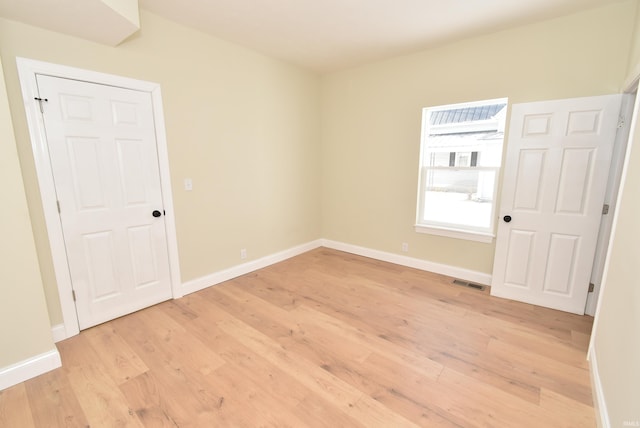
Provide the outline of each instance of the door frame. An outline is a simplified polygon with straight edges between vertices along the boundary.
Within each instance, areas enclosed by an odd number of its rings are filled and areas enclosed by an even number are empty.
[[[79,334],[79,324],[72,292],[72,285],[64,241],[62,227],[59,217],[53,174],[49,154],[44,123],[39,104],[35,99],[38,95],[36,75],[41,74],[61,78],[70,79],[146,92],[151,95],[157,146],[163,206],[166,212],[165,219],[165,230],[167,235],[168,257],[172,295],[174,299],[182,297],[177,238],[171,185],[167,143],[160,85],[156,83],[50,63],[18,57],[16,60],[37,175],[43,212],[45,220],[63,319],[64,335],[53,338],[57,341]]]
[[[617,198],[622,176],[628,142],[630,135],[632,118],[634,114],[635,97],[634,93],[637,89],[637,81],[636,86],[628,88],[622,95],[622,103],[620,113],[620,124],[615,138],[604,203],[609,205],[609,213],[602,216],[590,281],[594,284],[594,290],[588,294],[585,309],[585,315],[595,316],[599,299],[607,253],[617,206]]]

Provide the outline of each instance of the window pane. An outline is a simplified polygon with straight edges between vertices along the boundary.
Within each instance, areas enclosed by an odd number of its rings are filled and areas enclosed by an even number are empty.
[[[417,215],[417,226],[425,227],[416,231],[428,233],[435,229],[461,231],[480,234],[492,234],[495,205],[493,200],[503,152],[503,142],[508,99],[499,99],[425,108],[423,114],[420,167],[419,197]]]
[[[437,163],[426,162],[425,165],[438,166],[470,166],[474,157],[477,166],[482,166],[499,167],[502,159],[503,134],[494,132],[483,132],[481,133],[467,133],[443,135],[430,135],[426,138],[424,151],[428,154],[427,160],[438,159]],[[453,159],[453,164],[448,164],[450,157]]]
[[[473,228],[489,228],[491,224],[493,198],[496,170],[480,170],[468,169],[464,170],[428,169],[425,173],[424,202],[422,222],[469,226]]]

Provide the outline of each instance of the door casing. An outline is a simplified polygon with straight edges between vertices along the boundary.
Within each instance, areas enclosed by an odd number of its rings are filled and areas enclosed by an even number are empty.
[[[605,203],[609,205],[609,213],[602,216],[591,277],[591,281],[594,285],[594,291],[588,294],[585,310],[586,315],[595,316],[602,282],[607,253],[617,205],[617,197],[622,175],[622,171],[625,160],[627,147],[630,133],[636,95],[632,92],[636,89],[630,89],[623,94],[620,118],[620,123],[614,144],[611,164],[605,197]]]
[[[167,238],[171,284],[173,298],[182,297],[177,240],[169,166],[168,153],[160,84],[92,71],[50,63],[23,58],[16,58],[17,65],[37,175],[40,193],[62,313],[64,328],[53,337],[57,341],[79,334],[79,328],[75,305],[73,298],[71,278],[68,267],[62,228],[59,218],[52,168],[50,163],[44,123],[37,98],[38,92],[36,77],[39,74],[100,84],[147,92],[151,94],[155,126],[163,205],[166,212],[165,223]]]

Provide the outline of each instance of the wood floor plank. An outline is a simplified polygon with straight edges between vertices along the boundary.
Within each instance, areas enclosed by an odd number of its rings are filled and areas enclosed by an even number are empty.
[[[301,426],[316,428],[332,428],[339,427],[362,428],[368,427],[356,419],[339,410],[332,404],[315,393],[309,393],[305,398],[298,403],[293,411],[305,423]]]
[[[527,376],[517,376],[517,369],[507,360],[493,357],[486,354],[463,354],[459,352],[452,354],[446,352],[440,352],[430,353],[428,357],[438,362],[444,367],[448,367],[477,380],[493,386],[508,392],[517,397],[528,401],[532,403],[539,404],[540,400],[540,387],[535,383],[530,381]]]
[[[147,330],[151,332],[155,336],[157,346],[162,349],[165,357],[168,361],[196,371],[203,375],[206,375],[225,363],[224,360],[211,349],[201,342],[188,331],[185,328],[183,324],[179,324],[166,314],[161,306],[156,306],[137,314],[137,320],[146,326]]]
[[[186,303],[188,307],[196,310],[200,315],[192,321],[190,330],[196,334],[204,342],[216,349],[217,354],[228,362],[227,369],[233,373],[235,378],[250,378],[265,393],[272,397],[277,397],[279,402],[290,412],[304,422],[301,426],[360,426],[356,421],[318,395],[312,392],[291,375],[287,367],[280,368],[265,359],[236,340],[232,336],[212,327],[216,323],[230,317],[210,304],[210,296],[207,300],[195,295],[186,297]]]
[[[437,378],[443,369],[442,365],[420,353],[394,344],[376,335],[369,335],[358,329],[348,323],[306,306],[301,306],[292,313],[293,316],[309,320],[308,322],[318,327],[322,328],[334,336],[343,338],[343,340],[347,340],[364,349],[381,354],[387,358],[398,363],[408,365],[423,374],[421,375],[431,378]]]
[[[396,413],[415,421],[422,426],[456,426],[456,421],[439,408],[429,401],[429,395],[436,392],[437,378],[425,377],[414,367],[392,361],[374,352],[364,361],[360,364],[354,365],[345,364],[333,365],[327,365],[322,368],[363,392]]]
[[[304,426],[304,422],[293,411],[298,403],[292,404],[286,400],[282,400],[270,393],[269,388],[258,384],[258,380],[248,376],[238,376],[237,368],[232,364],[228,364],[217,369],[215,373],[208,376],[210,381],[224,386],[225,393],[224,400],[220,404],[235,415],[234,419],[243,420],[244,426],[248,427],[263,426],[278,426],[295,427]]]
[[[543,411],[551,413],[557,422],[557,427],[572,428],[578,428],[593,425],[593,407],[590,405],[586,405],[570,398],[565,395],[543,388],[541,392],[541,399],[540,406]],[[566,418],[562,415],[572,414],[572,418]]]
[[[138,312],[135,317],[131,316],[114,320],[117,329],[150,369],[151,376],[145,379],[133,379],[137,382],[147,382],[140,387],[147,387],[153,390],[157,389],[162,397],[167,397],[162,403],[161,408],[168,410],[168,416],[179,426],[195,426],[199,423],[211,426],[233,426],[233,421],[228,419],[226,414],[220,412],[219,402],[225,393],[207,381],[206,376],[225,363],[216,356],[210,363],[201,356],[194,357],[188,346],[181,344],[177,349],[164,342],[167,330],[160,328],[156,333]],[[172,326],[183,340],[191,335],[182,336],[181,327]],[[194,347],[201,350],[203,345],[194,340]],[[204,355],[213,355],[210,350]],[[151,318],[158,319],[155,313]],[[137,411],[146,407],[137,407]],[[130,392],[123,388],[123,392]]]
[[[36,426],[33,419],[32,412],[24,383],[22,383],[0,391],[0,426],[5,427],[22,427],[27,428]]]
[[[232,287],[214,287],[209,290],[204,295],[216,309],[227,312],[227,313],[249,325],[257,328],[262,332],[274,339],[291,335],[296,327],[296,323],[287,316],[288,312],[276,306],[271,305],[264,301],[262,309],[256,305],[257,298],[247,294],[240,294],[243,292]]]
[[[451,302],[466,308],[471,311],[477,311],[494,319],[503,321],[511,325],[525,325],[529,328],[539,333],[556,337],[557,339],[570,342],[572,338],[572,329],[583,329],[583,325],[590,326],[591,322],[585,322],[585,317],[580,317],[545,308],[537,308],[528,304],[485,296],[479,305],[479,297],[468,293],[464,293]]]
[[[229,320],[222,325],[223,329],[233,336],[242,338],[244,344],[277,365],[287,367],[293,373],[297,380],[347,413],[368,426],[416,426],[399,415],[395,414],[370,397],[366,396],[356,389],[319,367],[303,359],[299,359],[287,353],[284,348],[256,330],[240,322]]]
[[[297,353],[320,366],[325,363],[327,359],[342,361],[362,361],[367,358],[371,351],[356,344],[351,343],[340,336],[336,336],[317,326],[313,320],[309,320],[299,316],[292,316],[289,312],[270,305],[261,299],[243,291],[228,287],[218,287],[212,295],[214,303],[228,309],[239,319],[273,339],[290,351]]]
[[[148,367],[144,363],[138,356],[118,334],[114,327],[109,324],[103,324],[87,330],[84,335],[93,348],[102,350],[97,354],[104,368],[118,385],[147,371]]]
[[[274,305],[284,309],[291,309],[300,305],[303,301],[296,292],[287,288],[277,287],[273,286],[272,281],[267,277],[259,273],[252,273],[233,280],[235,288],[250,290],[258,296]],[[286,283],[294,290],[305,281],[305,277],[301,274],[291,275],[286,275]]]
[[[171,415],[183,413],[182,409],[177,410],[170,400],[165,399],[167,391],[162,391],[159,387],[151,372],[146,372],[129,379],[118,386],[127,399],[129,405],[135,412],[145,426],[162,427],[177,427],[179,426]]]
[[[279,403],[289,409],[295,408],[309,393],[309,389],[300,383],[286,371],[258,355],[248,348],[234,340],[230,335],[218,351],[228,361],[224,368],[239,378],[250,379],[265,393],[273,397],[278,397]],[[220,373],[221,369],[217,369],[216,375]]]
[[[459,373],[446,367],[438,381],[439,387],[451,393],[430,396],[430,400],[441,408],[446,409],[448,413],[464,421],[463,426],[486,427],[507,427],[516,426],[524,428],[555,427],[557,423],[549,413],[542,412],[539,406],[513,396],[507,392]]]
[[[519,375],[513,377],[522,379],[527,378],[544,388],[562,392],[563,395],[587,405],[592,406],[592,398],[590,387],[589,371],[585,368],[571,366],[539,354],[526,348],[495,340],[491,341],[488,352],[501,357],[505,361],[518,368]]]
[[[25,383],[33,417],[36,426],[68,427],[87,427],[89,424],[72,387],[68,378],[62,370],[55,370],[37,377]]]
[[[561,340],[554,336],[538,332],[530,327],[525,325],[517,325],[509,324],[477,312],[467,312],[465,315],[465,322],[484,332],[493,339],[499,340],[505,343],[530,349],[535,349],[537,354],[577,367],[588,368],[588,362],[585,357],[586,346],[582,349],[576,346],[575,340]]]
[[[82,332],[78,336],[58,343],[64,367],[0,392],[0,426],[36,427],[67,426],[225,427],[515,427],[595,427],[586,351],[593,319],[491,297],[488,290],[480,291],[454,285],[451,278],[324,248],[320,248],[176,300],[168,301]]]
[[[66,374],[87,419],[90,425],[97,426],[108,426],[139,427],[143,426],[139,419],[129,407],[125,398],[117,387],[116,383],[109,375],[100,362],[100,358],[87,339],[85,335],[79,335],[58,344],[63,356],[63,369]]]

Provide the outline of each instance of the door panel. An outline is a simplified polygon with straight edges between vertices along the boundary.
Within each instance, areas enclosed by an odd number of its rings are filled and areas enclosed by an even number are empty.
[[[509,241],[509,248],[508,257],[505,275],[505,281],[512,286],[527,288],[530,269],[530,257],[534,246],[535,232],[526,231],[512,230]]]
[[[578,252],[580,238],[576,236],[557,234],[553,233],[550,239],[548,263],[543,289],[545,293],[555,293],[565,295],[569,295],[571,291],[571,286],[576,266],[576,255]]]
[[[85,260],[87,271],[87,277],[88,295],[92,296],[94,302],[100,301],[114,297],[121,294],[119,276],[116,268],[116,264],[113,239],[113,233],[109,231],[105,232],[89,233],[83,235]]]
[[[104,179],[101,173],[99,139],[95,138],[67,137],[68,154],[72,177],[71,177],[75,190],[75,198],[78,210],[89,210],[102,208],[106,208],[105,197],[105,192],[103,186]]]
[[[584,312],[612,150],[618,119],[621,97],[615,95],[513,105],[512,109],[504,177],[491,294],[580,314]],[[502,220],[507,215],[513,219],[509,222]]]
[[[66,79],[37,75],[40,97],[48,99],[43,114],[57,197],[61,209],[60,216],[80,327],[83,329],[170,298],[171,288],[164,217],[152,217],[153,210],[162,211],[162,199],[151,97],[149,93]]]
[[[593,169],[594,149],[566,149],[563,153],[555,212],[556,214],[575,215],[585,215],[585,209],[587,205],[588,199],[591,194],[591,179],[593,176]]]
[[[129,247],[131,251],[131,264],[133,268],[134,278],[134,287],[139,288],[156,283],[159,279],[159,273],[157,267],[157,258],[155,254],[154,245],[151,227],[147,225],[128,228]]]
[[[546,150],[524,150],[520,152],[519,167],[516,182],[516,188],[521,190],[514,195],[514,208],[520,210],[539,211],[539,206],[540,192],[545,163]]]
[[[116,142],[118,153],[118,164],[121,174],[121,183],[125,206],[148,204],[148,200],[145,187],[143,155],[143,142],[139,140],[130,140],[118,139]]]

